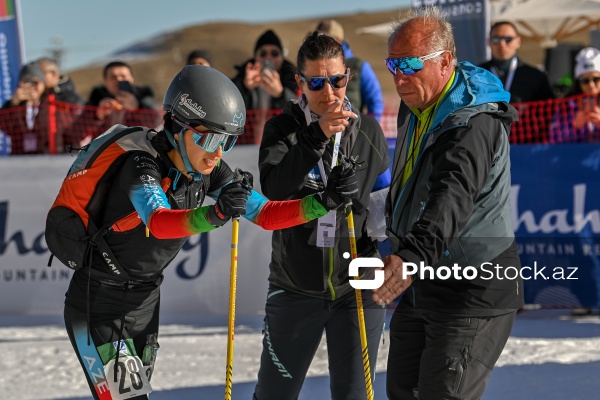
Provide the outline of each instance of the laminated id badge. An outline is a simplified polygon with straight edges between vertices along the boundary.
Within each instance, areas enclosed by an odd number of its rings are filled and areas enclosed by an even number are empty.
[[[317,230],[317,238],[316,245],[319,247],[326,247],[330,248],[334,247],[335,242],[336,224],[336,211],[332,210],[327,214],[319,218],[317,222],[318,223]]]

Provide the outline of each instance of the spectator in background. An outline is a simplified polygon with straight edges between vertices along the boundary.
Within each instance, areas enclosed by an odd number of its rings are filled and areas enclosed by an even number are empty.
[[[257,40],[254,50],[254,57],[236,68],[238,72],[233,81],[242,94],[247,110],[281,110],[288,101],[296,98],[298,88],[294,78],[294,65],[284,58],[283,47],[279,38],[272,30],[267,30]],[[252,122],[249,115],[249,122]]]
[[[56,100],[61,102],[75,104],[83,104],[84,100],[80,95],[76,93],[75,86],[72,80],[67,76],[61,76],[56,60],[50,58],[44,57],[37,60],[37,62],[44,73],[45,79],[46,93],[54,95]]]
[[[567,142],[581,142],[598,141],[600,134],[600,107],[598,103],[600,91],[600,50],[592,47],[583,48],[577,55],[574,71],[575,83],[568,94],[569,97],[576,96],[558,104],[559,108],[551,125],[549,143]]]
[[[190,52],[187,58],[187,65],[201,65],[205,66],[212,67],[212,54],[208,50],[198,49]]]
[[[315,30],[328,35],[332,37],[342,45],[346,59],[346,64],[350,69],[351,79],[347,86],[346,94],[351,104],[361,111],[367,113],[380,121],[384,108],[384,102],[380,84],[376,75],[368,61],[362,59],[354,55],[349,45],[344,39],[344,31],[342,25],[333,19],[319,21]]]
[[[64,152],[65,145],[70,144],[68,133],[73,120],[71,112],[63,112],[61,118],[57,118],[58,112],[51,114],[49,110],[49,102],[45,82],[45,75],[37,62],[32,62],[21,67],[18,84],[12,98],[2,106],[2,110],[10,110],[0,115],[0,129],[11,138],[12,146],[12,154],[38,154]]]
[[[510,103],[516,103],[545,100],[554,98],[555,96],[546,73],[522,61],[517,55],[517,51],[520,47],[521,40],[516,27],[513,23],[506,21],[498,21],[491,26],[488,42],[493,58],[480,66],[490,71],[502,81],[505,89],[511,93]]]
[[[113,61],[106,65],[103,70],[103,85],[97,86],[93,89],[87,102],[87,105],[96,107],[95,117],[100,121],[110,120],[107,127],[111,126],[115,123],[120,123],[131,126],[140,125],[154,126],[143,122],[143,114],[127,113],[127,111],[146,110],[156,110],[156,105],[152,89],[147,86],[140,86],[134,85],[134,79],[131,67],[127,63],[120,61]],[[123,111],[128,115],[124,115],[118,111]]]

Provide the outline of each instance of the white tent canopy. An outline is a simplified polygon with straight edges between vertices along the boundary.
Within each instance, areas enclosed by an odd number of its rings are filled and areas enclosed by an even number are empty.
[[[566,37],[584,30],[600,25],[600,0],[490,0],[490,15],[491,21],[506,20],[513,22],[518,28],[521,36],[535,40],[543,47],[554,47],[558,41],[562,40]],[[387,36],[391,33],[392,22],[359,28],[355,31],[360,34],[372,34]]]
[[[600,24],[600,0],[528,0],[509,7],[504,11],[493,17],[492,20],[507,20],[516,24],[522,37],[536,40],[542,47],[554,47],[558,41],[562,40],[566,37]]]

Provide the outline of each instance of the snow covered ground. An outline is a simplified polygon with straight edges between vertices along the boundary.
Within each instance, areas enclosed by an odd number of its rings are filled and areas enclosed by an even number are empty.
[[[566,310],[530,311],[519,314],[510,339],[490,379],[484,400],[581,399],[600,399],[600,315],[572,318]],[[0,316],[0,398],[13,400],[50,399],[87,400],[91,398],[81,370],[73,353],[60,319]],[[224,390],[227,325],[208,327],[195,322],[164,317],[159,340],[161,345],[152,382],[155,390],[151,400],[223,399]],[[255,383],[261,346],[260,319],[254,322],[237,324],[235,340],[235,356],[233,368],[233,399],[251,399]],[[312,363],[300,400],[328,400],[328,381],[325,342]],[[375,381],[375,399],[385,399],[385,362],[389,344],[387,331],[381,344]]]

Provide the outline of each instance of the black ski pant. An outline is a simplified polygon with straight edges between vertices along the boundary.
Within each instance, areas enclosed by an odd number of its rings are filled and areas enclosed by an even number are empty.
[[[393,314],[390,325],[390,345],[387,368],[387,395],[390,400],[460,400],[476,400],[482,397],[493,368],[503,350],[512,329],[516,311],[504,315],[483,317],[467,317],[425,310],[404,307],[401,302]]]
[[[354,290],[334,301],[328,301],[270,287],[266,305],[266,315],[264,321],[263,349],[257,383],[254,396],[254,400],[293,400],[297,399],[312,360],[319,346],[324,330],[326,335],[329,367],[331,397],[326,394],[322,397],[337,400],[362,400],[367,398],[358,320]],[[375,379],[375,369],[379,343],[382,335],[385,311],[371,300],[371,291],[363,291],[362,295],[369,354],[371,380]]]
[[[137,355],[141,358],[149,334],[158,334],[160,294],[158,285],[145,283],[136,285],[132,283],[125,294],[123,284],[91,281],[89,299],[87,292],[87,280],[77,276],[71,282],[66,297],[64,312],[65,325],[69,338],[83,370],[92,394],[95,400],[99,400],[101,395],[107,388],[107,384],[103,380],[101,360],[96,348],[106,343],[113,343],[119,340],[132,339]],[[144,395],[129,398],[133,400],[147,400],[149,396]],[[88,342],[88,320],[87,303],[90,307],[89,322],[89,345]],[[122,317],[124,323],[121,333],[121,325]]]

